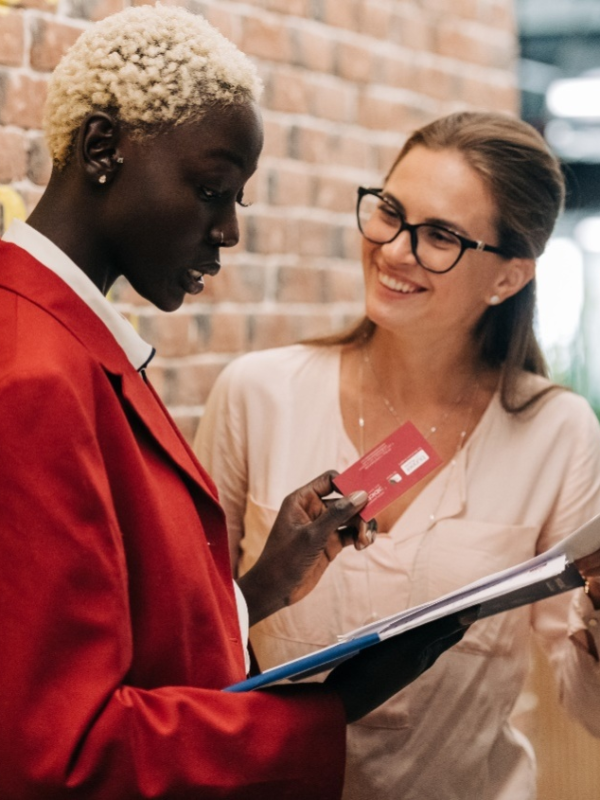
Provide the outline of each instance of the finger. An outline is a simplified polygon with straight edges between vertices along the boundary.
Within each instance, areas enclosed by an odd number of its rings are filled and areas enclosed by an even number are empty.
[[[354,545],[357,550],[362,550],[368,547],[374,543],[377,533],[377,523],[374,518],[367,523],[365,523],[361,520],[358,532],[354,542]]]
[[[339,473],[334,470],[328,470],[299,489],[298,492],[313,492],[321,498],[326,496],[336,491],[332,481]]]
[[[477,620],[480,606],[477,605],[470,608],[427,623],[416,629],[425,638],[433,642],[435,641],[442,640],[447,637],[451,637],[455,634],[464,634],[470,625]]]
[[[354,519],[358,511],[365,506],[368,500],[368,495],[366,491],[357,491],[347,496],[339,498],[330,503],[327,503],[323,512],[313,523],[316,528],[326,531],[354,525],[356,528],[356,520]]]
[[[600,554],[595,553],[575,561],[576,565],[581,574],[588,577],[594,575],[600,575]]]

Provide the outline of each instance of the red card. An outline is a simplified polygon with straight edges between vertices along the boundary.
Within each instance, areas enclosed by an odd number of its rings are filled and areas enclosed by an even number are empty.
[[[334,483],[337,489],[345,495],[358,490],[366,490],[369,496],[368,504],[358,513],[367,522],[443,462],[440,457],[412,423],[407,422],[369,451],[345,471],[335,478]]]

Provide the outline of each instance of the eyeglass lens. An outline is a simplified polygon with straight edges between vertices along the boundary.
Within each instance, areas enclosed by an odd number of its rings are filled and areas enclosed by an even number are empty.
[[[451,268],[460,257],[463,248],[460,239],[451,232],[443,228],[426,224],[419,224],[411,230],[411,248],[420,265],[432,271],[442,272]],[[393,240],[405,224],[405,221],[397,208],[374,194],[366,194],[361,197],[358,210],[359,227],[365,238],[374,243],[383,244]]]

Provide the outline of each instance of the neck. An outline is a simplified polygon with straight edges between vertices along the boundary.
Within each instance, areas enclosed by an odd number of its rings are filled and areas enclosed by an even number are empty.
[[[373,370],[390,401],[404,407],[438,404],[442,405],[449,401],[454,402],[467,387],[483,379],[486,371],[479,358],[475,342],[469,336],[450,338],[441,336],[432,341],[423,339],[407,341],[402,337],[378,328],[366,346],[366,352]]]
[[[85,198],[72,184],[72,178],[67,174],[68,170],[58,173],[54,170],[45,193],[26,222],[49,239],[67,255],[96,285],[105,295],[117,276],[111,276],[105,259],[96,221],[98,214],[97,205],[92,197]]]

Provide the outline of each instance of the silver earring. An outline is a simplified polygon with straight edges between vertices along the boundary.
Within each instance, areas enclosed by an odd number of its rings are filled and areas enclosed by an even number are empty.
[[[103,174],[99,176],[98,181],[101,184],[105,184],[107,180],[107,176],[104,174]]]
[[[224,244],[225,236],[224,238],[224,233],[222,230],[220,233],[220,244],[221,246]]]
[[[124,162],[124,158],[122,157],[117,157],[116,162],[118,164],[123,164]]]
[[[492,295],[489,300],[489,304],[492,305],[498,305],[500,302],[500,297],[497,295]]]

